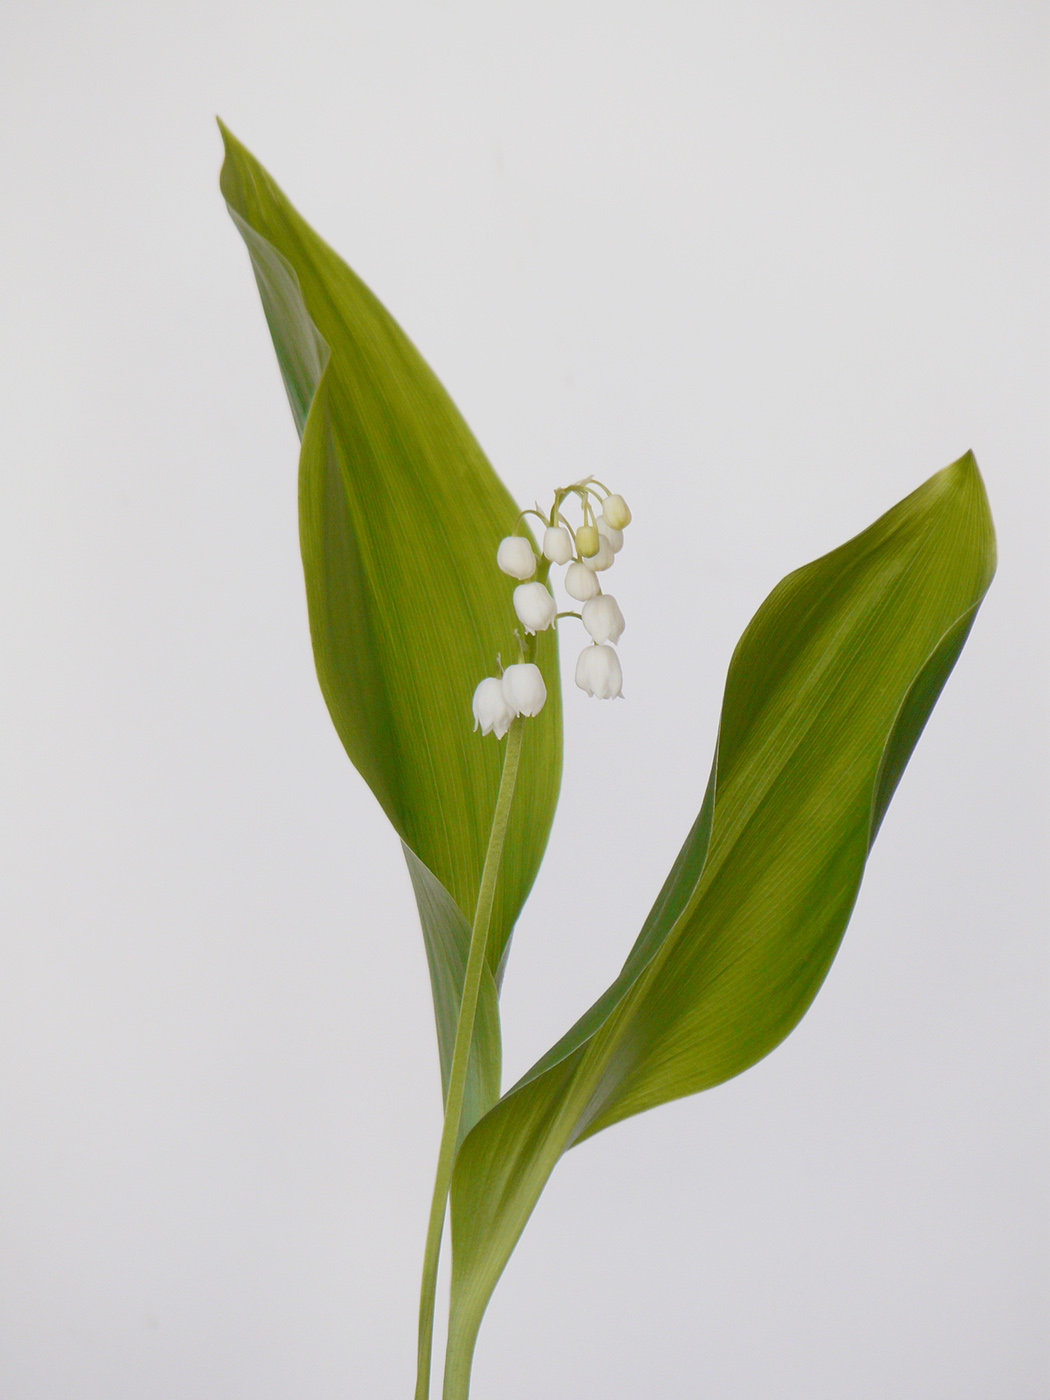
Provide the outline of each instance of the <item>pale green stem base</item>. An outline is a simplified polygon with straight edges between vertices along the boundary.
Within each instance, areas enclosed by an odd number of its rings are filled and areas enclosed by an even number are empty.
[[[425,1249],[420,1300],[416,1400],[429,1400],[434,1309],[439,1258],[446,1210],[456,1152],[471,1043],[488,938],[495,889],[520,758],[524,724],[520,716],[514,719],[508,732],[501,780],[477,899],[456,1034]]]

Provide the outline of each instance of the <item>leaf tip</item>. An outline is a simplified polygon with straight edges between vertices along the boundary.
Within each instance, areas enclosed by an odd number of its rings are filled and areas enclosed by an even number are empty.
[[[968,449],[965,453],[935,474],[929,481],[939,485],[942,491],[965,490],[971,487],[973,483],[980,481],[980,475],[974,453]]]
[[[224,150],[224,155],[228,156],[234,148],[239,144],[231,131],[224,122],[221,117],[216,114],[215,118],[223,142]]]
[[[247,207],[251,190],[266,173],[257,164],[251,154],[220,118],[216,114],[216,120],[223,142],[223,158],[219,178],[220,191],[229,206],[244,217],[248,217]]]
[[[216,114],[215,118],[223,143],[224,158],[223,165],[224,169],[231,159],[245,149],[221,118]]]

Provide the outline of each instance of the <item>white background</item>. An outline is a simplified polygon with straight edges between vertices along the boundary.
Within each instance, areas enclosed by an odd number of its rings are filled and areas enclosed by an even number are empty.
[[[311,670],[295,518],[296,440],[244,249],[218,194],[218,112],[392,310],[437,370],[511,489],[524,504],[590,471],[625,493],[636,515],[617,569],[627,701],[602,706],[569,686],[563,797],[546,863],[518,929],[504,996],[507,1083],[512,1082],[613,976],[701,801],[732,644],[782,574],[838,544],[969,447],[982,464],[1000,536],[1001,572],[885,822],[844,947],[814,1008],[778,1052],[737,1081],[618,1126],[569,1154],[557,1170],[495,1295],[480,1336],[476,1400],[665,1397],[669,1400],[1044,1400],[1047,1395],[1047,371],[1047,10],[1041,0],[861,3],[276,3],[5,0],[0,11],[3,774],[0,801],[0,1391],[7,1400],[326,1400],[411,1394],[418,1273],[440,1115],[423,947],[397,841],[333,734]]]

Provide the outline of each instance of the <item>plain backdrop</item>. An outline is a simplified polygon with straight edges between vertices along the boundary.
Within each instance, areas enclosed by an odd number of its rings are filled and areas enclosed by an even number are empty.
[[[783,573],[839,544],[969,447],[981,463],[1000,536],[1000,573],[886,819],[843,948],[815,1005],[786,1044],[742,1078],[601,1133],[561,1162],[496,1292],[481,1333],[472,1394],[481,1399],[1043,1400],[1049,1394],[1047,804],[1048,9],[1040,0],[561,2],[4,0],[0,9],[0,302],[2,782],[0,786],[0,1391],[6,1400],[343,1400],[411,1394],[418,1271],[440,1122],[437,1065],[423,949],[397,840],[335,738],[313,676],[297,545],[295,435],[245,252],[219,196],[217,112],[404,324],[523,505],[588,472],[624,492],[635,515],[617,570],[626,701],[604,705],[567,686],[565,782],[549,852],[517,932],[503,999],[509,1085],[614,976],[698,807],[710,762],[726,665],[747,619]]]

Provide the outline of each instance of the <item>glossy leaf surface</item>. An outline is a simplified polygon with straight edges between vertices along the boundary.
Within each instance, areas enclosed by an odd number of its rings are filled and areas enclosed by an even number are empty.
[[[477,1124],[460,1149],[452,1188],[453,1290],[445,1400],[464,1397],[476,1333],[489,1296],[556,1161],[573,1144],[626,1116],[722,1082],[752,1065],[777,1045],[800,1020],[827,974],[856,899],[868,851],[906,762],[959,652],[994,571],[994,537],[984,489],[971,454],[935,476],[849,543],[785,578],[759,609],[736,649],[728,673],[714,768],[702,811],[617,982],[546,1057]]]
[[[320,685],[339,736],[407,848],[426,939],[441,1047],[450,1044],[458,1008],[455,968],[462,968],[501,770],[502,745],[472,731],[471,700],[476,683],[514,655],[512,584],[494,565],[498,542],[515,528],[518,510],[449,398],[411,342],[367,288],[298,215],[276,184],[226,128],[221,188],[235,223],[245,239],[302,446],[299,475],[300,531],[312,641]],[[496,894],[488,956],[494,996],[514,922],[534,879],[550,829],[560,779],[561,713],[554,635],[542,635],[536,653],[549,692],[546,707],[528,726],[522,770]],[[491,1095],[499,1061],[498,1021],[484,991],[477,1107]],[[439,884],[462,917],[457,923],[436,893],[431,882]]]

